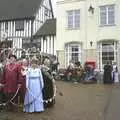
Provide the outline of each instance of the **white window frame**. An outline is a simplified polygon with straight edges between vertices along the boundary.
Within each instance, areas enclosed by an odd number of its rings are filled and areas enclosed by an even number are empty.
[[[78,43],[75,42],[71,43],[67,43],[65,46],[65,64],[66,68],[69,64],[69,63],[72,59],[72,53],[78,53],[78,60],[81,61],[82,59],[82,47],[81,43]],[[78,50],[78,52],[72,52],[72,47],[75,47],[73,46],[77,46]],[[73,62],[75,62],[74,60]]]
[[[114,26],[116,22],[116,11],[115,4],[111,4],[109,5],[103,5],[99,7],[99,25],[102,26]],[[109,13],[108,15],[109,11],[108,9],[110,6],[114,7],[114,11],[111,12],[114,12],[114,23],[109,23],[109,16],[108,18]],[[106,24],[101,24],[101,11],[102,13],[101,9],[100,11],[101,7],[105,7],[106,13]]]
[[[114,60],[112,61],[117,61],[117,48],[118,50],[117,45],[118,43],[115,41],[103,41],[99,43],[97,48],[98,50],[97,49],[98,54],[98,58],[97,56],[98,60],[97,58],[98,68],[99,70],[103,71],[104,64],[103,63],[102,56],[103,58],[102,52],[104,51],[103,48],[103,44],[108,44],[108,46],[109,46],[107,50],[106,48],[106,52],[111,51],[113,50],[114,54]],[[111,47],[113,47],[113,49],[109,49],[110,46]],[[110,45],[111,43],[111,46]]]
[[[67,13],[67,23],[66,21],[67,25],[67,29],[79,29],[80,27],[80,13],[80,9],[75,9],[77,10],[69,10],[65,13]],[[71,16],[72,20],[71,26],[69,26],[69,21],[68,23],[69,19],[68,17],[70,17],[69,12],[71,12]],[[75,12],[79,12],[79,13],[77,13]],[[76,22],[77,19],[78,22]],[[77,24],[77,25],[76,26],[76,24]]]

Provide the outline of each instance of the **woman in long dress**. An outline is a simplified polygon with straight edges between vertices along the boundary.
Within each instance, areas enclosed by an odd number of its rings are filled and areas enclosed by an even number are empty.
[[[119,84],[119,75],[117,65],[116,68],[114,72],[114,84]]]
[[[43,66],[42,67],[42,71],[44,83],[43,94],[44,104],[44,108],[49,108],[54,106],[55,102],[55,91],[56,85],[55,87],[55,82],[51,74],[50,65],[50,61],[49,60],[45,60]]]
[[[33,58],[31,62],[31,67],[29,68],[28,69],[26,76],[26,91],[24,103],[24,112],[30,112],[28,113],[36,112],[40,112],[44,111],[43,97],[42,90],[44,86],[43,79],[42,75],[41,70],[37,64],[37,62],[38,62],[36,58]]]

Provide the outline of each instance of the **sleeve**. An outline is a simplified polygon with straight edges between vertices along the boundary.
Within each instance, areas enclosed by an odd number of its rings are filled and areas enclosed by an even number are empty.
[[[30,75],[29,71],[29,69],[26,74],[26,88],[30,87],[29,86],[29,73]]]
[[[43,90],[44,86],[43,76],[41,70],[40,68],[40,70],[40,81],[42,83],[40,83]]]
[[[2,69],[1,79],[0,83],[3,84],[7,83],[6,82],[5,77],[6,74],[5,73],[6,70],[4,65],[3,71]]]

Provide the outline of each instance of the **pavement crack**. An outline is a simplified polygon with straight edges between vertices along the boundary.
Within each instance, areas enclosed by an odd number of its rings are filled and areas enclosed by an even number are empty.
[[[112,86],[109,91],[109,93],[107,97],[107,101],[103,111],[103,116],[102,120],[106,120],[106,119],[108,115],[108,111],[110,104],[112,96],[113,86]]]

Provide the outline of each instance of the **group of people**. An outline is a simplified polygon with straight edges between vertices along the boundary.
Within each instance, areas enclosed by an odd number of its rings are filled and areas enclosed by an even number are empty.
[[[93,66],[90,65],[86,63],[85,64],[83,68],[81,64],[79,61],[77,63],[76,61],[74,65],[71,61],[70,63],[67,69],[66,68],[66,72],[65,76],[67,77],[66,80],[76,82],[81,82],[85,83],[86,82],[92,82],[92,81],[94,78],[93,79],[94,75],[94,70]]]
[[[103,79],[103,83],[106,84],[113,84],[111,83],[119,84],[119,77],[118,68],[115,62],[112,63],[114,64],[110,64],[110,62],[107,62],[107,63],[104,67]]]
[[[17,57],[11,53],[2,66],[0,63],[0,102],[1,100],[0,107],[4,102],[8,110],[13,110],[16,104],[17,105],[19,101],[21,105],[22,103],[23,105],[23,111],[32,113],[33,112],[41,112],[45,110],[44,109],[55,105],[55,93],[56,89],[55,82],[52,75],[52,70],[57,71],[57,67],[59,63],[55,61],[53,66],[51,68],[51,62],[49,58],[47,57],[44,58],[43,63],[40,63],[40,59],[39,61],[36,56],[33,56],[31,60],[23,59],[19,61],[17,61]],[[64,73],[65,77],[65,80],[77,82],[96,82],[96,80],[94,74],[94,67],[87,64],[85,64],[84,69],[82,66],[79,61],[74,64],[71,62],[67,69]],[[116,64],[111,65],[108,63],[104,66],[104,70],[103,79],[104,84],[111,84],[114,82],[119,84],[118,71]]]
[[[7,59],[6,64],[5,62],[3,66],[0,67],[2,68],[0,73],[0,98],[2,101],[0,104],[0,105],[4,105],[2,104],[5,103],[7,110],[14,110],[15,106],[15,105],[22,104],[23,104],[23,111],[26,112],[30,113],[35,112],[41,112],[45,110],[45,108],[47,108],[55,105],[55,82],[51,74],[51,72],[49,68],[50,61],[47,57],[45,58],[43,63],[41,64],[39,64],[39,60],[34,55],[30,61],[26,59],[22,59],[21,61],[17,61],[17,57],[15,55],[11,54]]]
[[[104,69],[103,76],[101,77],[98,76],[102,75],[100,72],[95,69],[95,65],[93,64],[88,64],[87,61],[84,65],[84,66],[83,68],[79,61],[74,63],[72,62],[70,62],[69,66],[68,66],[64,75],[65,75],[65,80],[74,82],[77,83],[75,82],[90,83],[97,83],[97,79],[99,81],[98,79],[101,79],[102,80],[104,84],[110,84],[115,83],[115,84],[119,83],[119,77],[118,68],[116,64],[116,62],[114,62],[111,64],[108,62],[105,66],[104,64]]]
[[[80,82],[81,78],[82,78],[83,70],[82,66],[79,61],[74,64],[73,62],[70,62],[70,63],[66,70],[65,75],[66,77],[65,78],[67,81]]]

